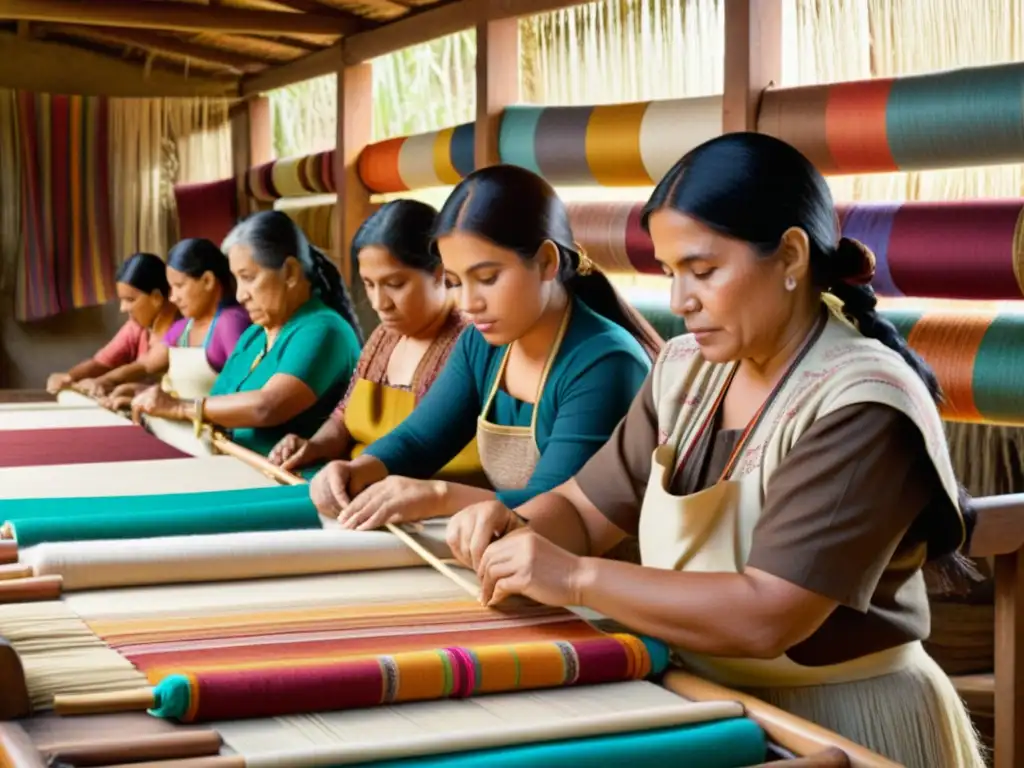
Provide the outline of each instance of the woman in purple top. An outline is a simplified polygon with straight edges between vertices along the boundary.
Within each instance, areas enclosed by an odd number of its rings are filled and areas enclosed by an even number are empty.
[[[186,239],[174,246],[168,255],[167,278],[170,288],[170,299],[183,315],[147,354],[134,363],[116,369],[96,380],[92,394],[103,399],[104,404],[114,409],[127,406],[135,394],[162,375],[164,389],[184,398],[202,397],[206,395],[242,333],[251,323],[248,313],[236,301],[234,279],[229,269],[227,258],[217,246],[205,239]]]

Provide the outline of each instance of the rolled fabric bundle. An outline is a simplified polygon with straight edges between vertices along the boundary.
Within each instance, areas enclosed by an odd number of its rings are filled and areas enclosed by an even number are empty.
[[[551,641],[400,652],[390,655],[355,657],[326,663],[240,668],[168,675],[151,690],[76,696],[58,696],[53,704],[58,714],[67,715],[146,707],[155,716],[186,722],[249,719],[364,708],[403,702],[437,700],[516,691],[640,680],[665,671],[669,658],[667,646],[659,641],[626,634],[619,634],[569,641]]]
[[[146,539],[58,542],[41,544],[22,552],[20,561],[37,576],[61,576],[64,592],[127,586],[228,581],[421,566],[422,559],[394,536],[384,531],[317,530],[264,531],[207,535],[176,536]],[[426,525],[420,541],[439,557],[448,557],[450,553],[444,543],[444,525]]]
[[[125,497],[5,501],[2,506],[9,536],[17,541],[21,549],[45,542],[86,541],[105,539],[139,539],[175,536],[183,533],[206,534],[313,529],[322,527],[321,520],[310,498],[307,486],[275,486],[266,488],[140,497]]]

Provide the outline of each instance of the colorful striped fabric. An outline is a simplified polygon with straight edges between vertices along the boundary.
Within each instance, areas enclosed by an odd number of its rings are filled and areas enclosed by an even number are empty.
[[[806,154],[824,174],[844,174],[948,168],[1019,162],[1024,155],[1024,64],[1015,64],[970,68],[893,79],[887,78],[784,89],[772,89],[765,92],[757,123],[757,130],[789,141]]]
[[[911,345],[936,372],[945,396],[941,409],[944,418],[952,421],[1024,426],[1024,401],[1021,397],[1020,381],[1024,381],[1024,357],[1021,353],[1021,341],[1024,337],[1024,314],[981,309],[966,311],[905,308],[887,308],[884,313],[897,327]]]
[[[278,159],[250,169],[246,175],[245,186],[251,198],[262,202],[270,202],[279,198],[335,193],[336,189],[333,171],[334,150],[330,150],[306,156]]]
[[[389,193],[456,184],[475,169],[475,127],[473,122],[437,131],[385,140],[366,147],[360,155],[358,166],[360,178],[369,190],[378,193]]]
[[[838,211],[843,235],[860,240],[873,250],[877,258],[874,288],[880,296],[977,300],[1018,300],[1024,297],[1024,223],[1024,199],[920,203],[876,203],[839,206]],[[662,273],[649,236],[640,226],[641,203],[581,203],[568,206],[575,236],[596,263],[609,272]]]
[[[115,298],[114,275],[117,261],[112,246],[109,182],[108,105],[106,99],[18,92],[18,123],[22,155],[23,245],[19,256],[15,316],[20,321],[36,320],[77,308],[102,304]]]
[[[284,665],[251,669],[232,669],[169,675],[154,688],[154,715],[186,722],[194,722],[280,716],[371,707],[406,702],[456,698],[515,691],[638,680],[663,671],[668,661],[667,648],[655,641],[620,634],[569,641],[561,640],[478,646],[428,647],[391,654],[362,656],[323,664]]]

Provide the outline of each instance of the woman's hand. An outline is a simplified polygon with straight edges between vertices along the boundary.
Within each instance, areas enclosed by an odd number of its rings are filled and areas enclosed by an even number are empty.
[[[310,497],[317,509],[318,513],[327,518],[337,518],[341,512],[350,503],[348,488],[348,484],[351,478],[350,461],[332,461],[317,472],[310,484]]]
[[[82,394],[97,399],[104,397],[110,393],[112,386],[101,378],[89,378],[82,379],[74,383],[73,389]]]
[[[130,382],[118,385],[107,397],[98,398],[101,405],[111,411],[123,411],[130,410],[133,398],[143,390],[147,386],[136,382]]]
[[[413,479],[399,476],[389,476],[371,485],[361,492],[339,513],[338,520],[343,528],[355,530],[373,530],[390,523],[410,522],[442,515],[445,486],[443,481]]]
[[[138,423],[142,414],[146,414],[155,417],[183,421],[188,420],[183,403],[167,393],[158,386],[154,385],[135,396],[131,402],[132,420]]]
[[[485,501],[466,507],[451,517],[447,528],[446,539],[453,557],[462,564],[476,571],[487,548],[494,540],[504,536],[512,531],[525,526],[524,522],[507,507],[499,501]]]
[[[484,552],[477,572],[481,585],[481,603],[493,607],[512,595],[521,595],[546,605],[562,607],[582,604],[581,590],[586,560],[559,547],[527,526],[523,526],[491,543]]]
[[[312,463],[319,458],[314,441],[304,439],[294,434],[288,434],[277,443],[268,455],[268,461],[287,470],[292,470]]]
[[[65,372],[60,373],[54,373],[49,376],[46,383],[46,391],[51,394],[56,394],[61,390],[70,387],[73,382],[71,376]]]

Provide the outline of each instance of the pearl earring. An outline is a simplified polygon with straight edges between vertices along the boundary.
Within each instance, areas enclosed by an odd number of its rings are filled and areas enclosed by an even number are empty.
[[[790,275],[786,277],[784,282],[784,286],[787,291],[792,292],[796,287],[796,281],[794,277]]]

